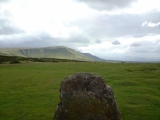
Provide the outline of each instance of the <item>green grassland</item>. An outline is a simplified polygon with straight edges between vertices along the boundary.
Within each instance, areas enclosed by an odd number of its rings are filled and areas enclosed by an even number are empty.
[[[99,75],[103,77],[106,81],[113,89],[118,106],[122,116],[123,120],[160,120],[160,64],[156,63],[115,63],[81,62],[27,62],[29,63],[11,64],[0,64],[0,120],[49,120],[53,119],[54,112],[59,101],[59,89],[61,80],[68,75],[74,74],[76,72],[91,72]]]

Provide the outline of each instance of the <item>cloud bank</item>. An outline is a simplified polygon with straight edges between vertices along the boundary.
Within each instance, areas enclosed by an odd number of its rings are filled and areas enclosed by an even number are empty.
[[[120,8],[118,9],[122,8],[127,7],[133,3],[134,2],[136,2],[136,0],[76,0],[78,1],[86,3],[89,7],[99,10],[108,10],[117,9]]]
[[[78,0],[70,0],[66,1],[60,0],[13,0],[0,0],[0,48],[11,47],[36,47],[59,46],[65,46],[73,48],[82,52],[87,52],[105,59],[126,60],[134,60],[138,61],[141,60],[160,61],[160,56],[159,52],[160,46],[160,16],[159,18],[160,10],[160,2],[157,0],[148,1],[144,0]]]

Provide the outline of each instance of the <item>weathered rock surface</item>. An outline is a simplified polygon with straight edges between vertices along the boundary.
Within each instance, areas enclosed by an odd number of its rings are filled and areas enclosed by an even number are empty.
[[[97,75],[89,73],[77,73],[75,74],[67,77],[61,82],[60,91],[60,100],[61,100],[57,107],[54,117],[54,120],[119,120],[121,119],[120,114],[118,110],[116,102],[114,98],[114,94],[112,90],[109,86],[105,84],[105,82],[103,78]]]

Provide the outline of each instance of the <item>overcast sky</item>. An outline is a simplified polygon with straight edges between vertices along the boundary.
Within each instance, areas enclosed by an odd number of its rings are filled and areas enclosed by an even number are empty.
[[[66,46],[82,52],[90,53],[97,56],[105,59],[124,60],[133,60],[140,61],[138,60],[160,61],[160,0],[0,0],[0,48],[11,47],[17,48],[22,47],[37,47],[60,46]]]

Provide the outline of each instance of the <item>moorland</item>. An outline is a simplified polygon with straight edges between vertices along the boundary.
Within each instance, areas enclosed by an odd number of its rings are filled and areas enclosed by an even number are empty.
[[[105,79],[106,83],[111,86],[114,92],[116,101],[123,120],[160,120],[160,63],[132,63],[95,62],[73,61],[69,60],[51,59],[35,59],[31,58],[27,60],[22,57],[19,58],[15,57],[8,58],[3,56],[3,59],[0,65],[0,119],[3,120],[49,120],[53,119],[54,112],[59,101],[59,89],[61,81],[67,76],[73,74],[77,72],[89,72],[97,74],[101,76]],[[8,59],[8,61],[6,62],[3,61]]]

